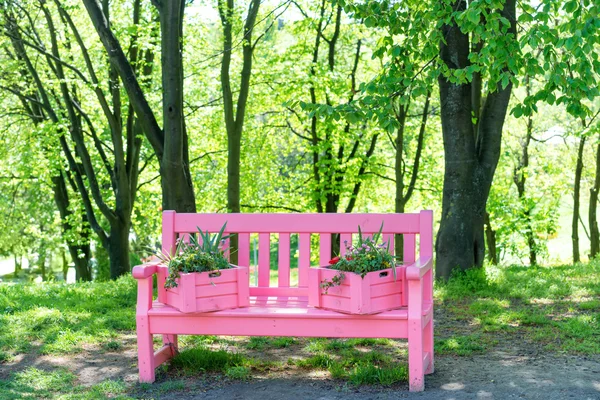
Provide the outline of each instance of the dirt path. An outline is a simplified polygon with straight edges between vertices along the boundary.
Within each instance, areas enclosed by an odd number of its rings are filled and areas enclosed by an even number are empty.
[[[426,377],[426,391],[422,393],[409,393],[407,384],[387,388],[372,386],[355,386],[351,384],[329,379],[326,372],[313,372],[293,370],[279,370],[273,373],[255,373],[249,382],[232,381],[226,378],[213,376],[206,378],[200,375],[183,379],[183,385],[174,390],[164,389],[169,380],[179,378],[160,374],[156,385],[141,387],[136,384],[137,379],[135,337],[129,334],[124,340],[126,346],[118,352],[108,352],[92,347],[75,356],[36,356],[31,353],[3,366],[0,370],[0,379],[7,378],[8,374],[30,367],[49,370],[59,367],[67,368],[77,375],[79,384],[90,386],[108,379],[125,381],[130,388],[127,393],[134,398],[175,399],[242,399],[246,400],[317,399],[321,400],[348,399],[392,399],[403,398],[426,399],[546,399],[550,400],[569,399],[600,399],[600,357],[564,356],[533,350],[518,342],[510,343],[505,342],[487,354],[462,357],[444,355],[436,358],[436,372]]]

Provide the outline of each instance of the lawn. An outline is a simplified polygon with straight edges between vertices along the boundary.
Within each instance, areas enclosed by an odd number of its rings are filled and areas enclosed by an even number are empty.
[[[405,384],[407,376],[405,342],[386,339],[349,339],[345,340],[292,338],[181,337],[181,354],[169,365],[160,368],[156,385],[141,385],[135,382],[135,310],[136,288],[134,279],[125,277],[113,282],[68,284],[54,283],[20,285],[0,284],[0,399],[35,398],[95,399],[102,398],[159,398],[166,393],[183,393],[201,387],[266,377],[307,377],[332,380],[340,385],[373,385],[392,388]],[[600,264],[595,261],[588,264],[547,267],[491,267],[455,277],[447,284],[436,284],[436,352],[439,357],[467,357],[511,345],[516,340],[537,351],[561,355],[595,356],[600,353]],[[112,363],[123,371],[106,377],[96,371],[84,377],[83,359]]]

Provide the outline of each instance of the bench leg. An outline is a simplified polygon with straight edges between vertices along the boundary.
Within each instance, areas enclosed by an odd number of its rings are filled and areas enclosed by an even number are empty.
[[[174,352],[174,355],[178,353],[178,335],[170,334],[166,334],[162,335],[164,345],[170,345]]]
[[[137,316],[136,320],[137,326],[138,357],[139,379],[140,382],[152,383],[155,379],[155,360],[153,344],[153,337],[149,329],[148,316]]]
[[[409,369],[409,390],[413,392],[424,391],[424,362],[423,358],[424,354],[423,339],[423,332],[422,321],[418,319],[408,321],[408,347]]]
[[[434,344],[433,321],[433,315],[431,319],[425,328],[424,333],[424,352],[429,353],[429,358],[430,362],[425,371],[425,374],[430,374],[434,372]]]

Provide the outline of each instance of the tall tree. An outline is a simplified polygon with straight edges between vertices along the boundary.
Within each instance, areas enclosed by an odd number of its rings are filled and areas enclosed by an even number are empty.
[[[533,131],[533,115],[528,115],[526,122],[526,133],[521,142],[521,153],[518,158],[517,165],[513,172],[513,180],[518,192],[518,197],[521,203],[523,216],[525,220],[525,234],[527,243],[529,250],[529,261],[530,265],[537,265],[537,246],[535,238],[535,234],[532,222],[532,214],[534,205],[527,201],[525,194],[528,171],[530,160],[529,147],[532,139]],[[527,97],[531,96],[532,88],[532,82],[528,75],[525,80],[526,84]]]
[[[581,122],[581,129],[574,183],[574,203],[572,228],[573,261],[578,262],[580,258],[579,247],[580,194],[583,165],[583,154],[588,135],[594,130],[598,113],[594,106],[594,102],[600,94],[597,83],[600,72],[600,63],[598,59],[600,40],[600,31],[597,27],[598,23],[598,7],[595,2],[567,0],[557,1],[543,0],[533,5],[526,2],[521,4],[523,11],[519,21],[529,26],[522,41],[534,50],[527,61],[527,69],[539,75],[545,75],[544,86],[512,111],[516,116],[527,115],[537,110],[535,103],[539,101],[565,106],[568,113]],[[596,215],[597,201],[592,201],[589,208],[590,237],[594,254],[600,250],[600,240],[597,228]],[[591,192],[592,197],[597,196],[597,188],[595,184]],[[600,161],[599,152],[596,159]]]
[[[86,9],[113,66],[118,74],[143,131],[151,145],[159,161],[162,187],[163,209],[169,209],[181,212],[195,212],[196,208],[194,191],[189,168],[188,140],[185,125],[183,109],[183,27],[185,0],[152,0],[160,15],[163,107],[163,129],[159,126],[156,116],[149,103],[133,66],[123,50],[121,45],[110,26],[105,14],[109,7],[108,0],[103,0],[102,4],[97,0],[83,0]]]
[[[118,83],[118,78],[113,69],[109,67],[107,87],[103,88],[90,54],[72,17],[58,0],[54,1],[56,8],[52,10],[46,1],[40,0],[27,4],[43,16],[48,35],[49,45],[43,41],[38,24],[33,24],[27,8],[7,3],[4,8],[4,33],[10,40],[15,54],[21,65],[21,69],[27,72],[31,87],[26,88],[25,94],[12,91],[24,101],[33,102],[37,97],[40,113],[36,118],[49,121],[57,133],[57,142],[63,153],[73,183],[82,199],[88,221],[103,247],[108,251],[110,259],[110,274],[113,279],[129,272],[129,238],[133,205],[137,189],[138,170],[141,142],[140,124],[136,123],[131,106],[128,115],[123,119],[123,101]],[[101,133],[87,108],[89,104],[86,100],[87,95],[94,95],[101,109],[104,120],[103,130],[109,133],[105,136]],[[76,42],[82,56],[85,73],[76,67],[72,51],[72,41]],[[45,66],[34,63],[28,50],[36,52],[46,62]],[[139,24],[139,0],[134,8],[134,24]],[[138,51],[131,51],[130,62],[137,66]],[[147,64],[143,73],[149,75],[151,71],[151,64]],[[104,19],[109,20],[108,8],[104,8]],[[105,229],[101,218],[107,222],[109,229]],[[26,95],[28,91],[33,91],[35,98]],[[64,35],[59,42],[59,33]],[[26,22],[22,27],[19,21]],[[133,47],[138,46],[134,39]],[[88,134],[92,140],[85,139]],[[56,25],[57,19],[62,25]]]
[[[301,25],[302,29],[309,29],[312,43],[308,42],[302,46],[311,50],[307,79],[301,80],[297,89],[306,92],[299,100],[291,99],[286,103],[288,111],[286,123],[290,130],[308,146],[311,172],[310,183],[310,195],[316,211],[322,213],[353,212],[365,180],[371,168],[380,133],[374,130],[353,104],[357,99],[361,83],[360,71],[365,65],[363,35],[358,26],[344,23],[345,14],[342,2],[319,1],[317,9],[297,7],[310,23]],[[337,251],[337,240],[332,241],[333,251]]]
[[[227,136],[228,159],[227,164],[227,211],[231,213],[237,213],[241,212],[240,199],[240,177],[241,143],[246,113],[246,108],[250,87],[250,82],[252,71],[253,54],[257,44],[258,40],[253,42],[253,34],[261,0],[251,0],[248,6],[248,11],[243,27],[243,35],[241,39],[242,53],[242,64],[237,99],[234,106],[234,97],[232,89],[231,66],[233,53],[236,46],[234,45],[233,26],[236,18],[234,0],[218,0],[218,6],[223,32],[223,43],[220,75],[225,125]],[[237,249],[237,236],[233,236],[230,244],[233,249]],[[231,261],[237,263],[237,252],[233,251],[231,255]]]
[[[428,20],[428,4],[417,1],[407,1],[401,4],[385,2],[355,2],[346,4],[346,9],[356,18],[360,18],[367,27],[377,29],[380,36],[373,53],[384,65],[374,79],[362,86],[363,94],[360,101],[365,117],[370,118],[375,116],[387,135],[394,151],[394,178],[383,177],[395,182],[395,212],[403,214],[416,189],[425,141],[425,134],[429,117],[432,110],[431,97],[434,80],[428,67],[438,52],[427,41],[428,33],[431,29],[431,24]],[[395,250],[400,256],[403,252],[403,238],[398,234],[395,240]],[[418,124],[410,123],[410,119],[418,119]]]
[[[486,204],[500,153],[503,124],[507,113],[512,85],[511,76],[515,68],[511,66],[511,53],[518,52],[516,37],[516,0],[487,3],[469,3],[464,0],[451,1],[452,8],[442,27],[442,40],[440,45],[441,73],[439,77],[442,129],[444,143],[445,167],[441,223],[436,242],[436,276],[447,280],[454,268],[466,269],[483,264],[485,251],[484,224]],[[494,63],[488,60],[490,66],[488,83],[484,85],[484,77],[479,64],[473,61],[481,57],[495,58]]]

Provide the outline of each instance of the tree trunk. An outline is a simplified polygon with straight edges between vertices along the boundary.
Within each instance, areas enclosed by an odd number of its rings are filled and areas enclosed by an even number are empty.
[[[590,243],[590,259],[595,258],[600,251],[600,235],[597,220],[597,209],[598,195],[600,188],[600,142],[597,146],[596,155],[596,165],[594,185],[590,190],[589,213]]]
[[[184,122],[183,83],[183,20],[185,4],[185,0],[171,0],[160,2],[159,10],[161,25],[161,56],[162,66],[164,153],[160,164],[163,194],[163,210],[176,210],[180,212],[196,212],[195,198],[189,166],[189,158],[187,142],[187,135]]]
[[[68,273],[68,269],[69,267],[66,256],[66,253],[63,248],[61,251],[62,270],[63,274],[63,278],[65,282],[67,281]]]
[[[232,213],[241,213],[240,198],[240,178],[241,144],[252,70],[253,54],[255,46],[252,36],[261,2],[257,0],[252,0],[248,7],[248,12],[243,30],[242,59],[243,58],[238,97],[235,103],[233,97],[230,70],[233,47],[233,24],[235,8],[234,0],[218,0],[218,6],[223,32],[223,54],[220,73],[221,87],[223,98],[224,119],[228,141],[227,188],[227,212]],[[238,245],[238,236],[233,236],[230,241],[230,262],[236,264],[238,259],[237,249]]]
[[[108,250],[110,262],[110,278],[115,279],[130,272],[129,249],[129,232],[130,222],[128,219],[125,223],[120,221],[111,225],[110,234],[108,240]]]
[[[529,166],[529,147],[533,133],[533,118],[530,114],[527,119],[526,133],[525,137],[521,143],[521,154],[519,158],[517,167],[513,170],[513,180],[517,188],[519,201],[524,208],[523,212],[523,216],[525,220],[525,236],[529,249],[529,259],[530,265],[537,265],[537,245],[535,239],[535,234],[532,223],[531,218],[533,207],[529,205],[525,196],[527,176],[527,170]],[[531,80],[529,76],[526,76],[526,89],[527,97],[531,97]]]
[[[90,263],[91,256],[91,252],[88,237],[88,241],[86,244],[77,246],[69,246],[69,252],[71,256],[72,260],[74,264],[76,275],[76,281],[92,281],[92,269]]]
[[[479,95],[472,90],[480,86],[475,83],[460,84],[449,81],[443,74],[439,78],[442,128],[444,144],[445,166],[441,222],[436,243],[436,277],[447,280],[454,269],[464,270],[483,265],[485,251],[484,228],[484,219],[487,201],[493,178],[500,154],[502,131],[512,88],[510,81],[503,89],[498,83],[493,83],[496,89],[488,94],[480,110],[473,110],[473,99]],[[445,40],[440,44],[440,58],[451,70],[466,68],[469,64],[470,47],[468,34],[462,32],[453,21],[441,28]],[[497,11],[512,24],[508,32],[516,36],[516,21],[515,0],[507,0],[503,10]],[[466,10],[466,1],[461,0],[456,3],[457,11]],[[480,116],[474,124],[473,114]]]
[[[580,262],[579,241],[579,236],[578,231],[580,211],[580,194],[581,182],[583,167],[583,156],[586,138],[585,136],[582,136],[579,143],[577,155],[576,167],[574,185],[574,201],[572,223],[572,235],[573,257],[573,262],[575,263]]]
[[[496,232],[491,225],[490,216],[488,212],[486,212],[484,217],[486,240],[488,251],[488,260],[494,265],[498,265],[498,259],[496,241]]]
[[[75,266],[77,280],[91,281],[92,277],[90,265],[90,252],[89,235],[86,233],[82,233],[81,241],[77,242],[69,239],[66,240],[69,252]],[[61,217],[63,234],[69,238],[70,232],[73,228],[69,220],[73,213],[69,209],[69,200],[67,188],[63,175],[60,173],[52,178],[53,186],[53,190],[55,203],[59,211]],[[83,222],[87,221],[85,214],[81,217]]]
[[[46,281],[47,277],[46,276],[46,252],[43,248],[38,255],[38,258],[37,263],[40,270],[41,271],[42,281]]]
[[[21,272],[22,268],[22,257],[20,256],[14,255],[14,266],[15,264],[14,278],[18,278],[18,273]]]

